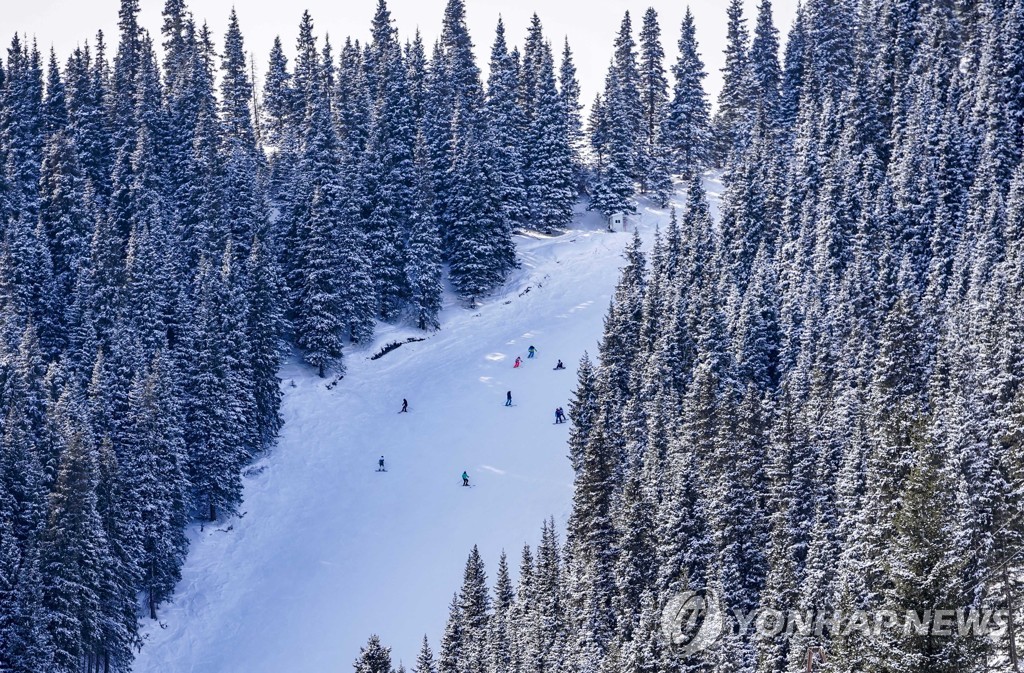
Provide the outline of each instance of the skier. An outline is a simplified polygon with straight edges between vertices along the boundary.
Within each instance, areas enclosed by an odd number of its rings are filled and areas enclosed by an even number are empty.
[[[465,470],[462,474],[463,486],[467,488],[470,484],[469,483],[469,476],[468,474]]]
[[[528,359],[533,359],[536,353],[536,349],[532,344],[528,349]]]
[[[561,407],[557,407],[555,412],[556,418],[556,423],[564,423],[566,419],[563,409]]]
[[[403,398],[403,402],[401,411],[398,413],[407,413],[408,411],[408,403],[407,399]]]
[[[558,359],[556,366],[552,369],[557,370],[563,370],[566,368],[560,359]]]
[[[505,406],[512,406],[512,395],[511,391],[507,391],[507,397],[506,401]]]
[[[385,462],[383,454],[379,459],[378,464],[378,472],[382,472],[386,471],[385,466]]]
[[[519,368],[521,365],[521,358],[519,357],[517,357],[514,364],[514,368]]]

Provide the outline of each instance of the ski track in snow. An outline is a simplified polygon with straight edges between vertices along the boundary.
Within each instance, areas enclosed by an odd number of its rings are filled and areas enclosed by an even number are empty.
[[[332,390],[293,357],[282,369],[285,425],[277,446],[247,471],[242,517],[190,530],[191,548],[174,601],[161,609],[159,623],[144,621],[145,644],[133,669],[141,673],[347,673],[369,635],[376,632],[392,650],[393,663],[412,667],[425,630],[436,653],[452,594],[460,587],[465,559],[474,543],[479,546],[492,581],[503,548],[515,573],[523,543],[537,543],[542,521],[552,514],[562,528],[571,508],[572,480],[566,445],[570,423],[554,425],[554,408],[567,408],[576,381],[575,368],[585,350],[595,357],[602,326],[630,235],[604,232],[603,220],[594,214],[577,214],[575,229],[557,237],[517,236],[521,266],[502,291],[472,311],[458,306],[449,294],[440,331],[422,342],[408,343],[377,360],[368,360],[384,344],[420,334],[407,328],[381,325],[372,346],[346,350],[346,377]],[[655,224],[667,223],[667,213],[642,203],[633,221],[647,239]],[[721,184],[711,175],[705,180],[714,213]],[[461,471],[468,471],[474,488],[461,487]],[[380,454],[384,454],[388,472],[375,472]],[[506,390],[512,390],[514,407],[504,407]],[[531,343],[539,352],[533,361],[525,357]],[[403,397],[409,400],[409,414],[399,414]],[[524,359],[521,369],[511,368],[517,355]],[[567,370],[552,371],[559,357]],[[681,208],[685,196],[679,193],[673,203]]]

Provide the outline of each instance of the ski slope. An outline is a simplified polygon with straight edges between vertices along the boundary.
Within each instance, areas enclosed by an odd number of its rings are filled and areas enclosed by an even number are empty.
[[[555,407],[568,409],[577,364],[586,349],[594,354],[630,234],[606,232],[601,217],[579,214],[575,229],[557,237],[516,237],[522,265],[501,293],[470,311],[450,299],[442,317],[442,330],[421,342],[406,344],[377,360],[369,359],[382,345],[421,333],[383,325],[372,347],[346,351],[347,375],[333,390],[294,359],[283,367],[285,425],[277,447],[246,472],[243,516],[191,531],[192,546],[174,602],[161,609],[159,623],[146,622],[145,643],[133,669],[143,673],[347,673],[370,633],[377,633],[392,650],[393,661],[411,667],[425,631],[435,651],[470,548],[478,544],[492,579],[502,548],[515,571],[523,543],[536,544],[542,520],[551,515],[563,526],[571,507],[572,473],[565,453],[569,424],[554,425]],[[669,215],[642,203],[631,223],[647,237]],[[714,205],[721,185],[711,176],[705,181]],[[384,454],[388,472],[375,472],[380,454]],[[461,487],[462,470],[469,472],[472,488]],[[399,414],[403,397],[409,400],[410,413]],[[535,360],[526,358],[531,343],[539,350]],[[512,390],[514,407],[504,406],[507,391]],[[552,371],[559,357],[568,369]],[[513,370],[515,357],[523,357],[523,367]]]

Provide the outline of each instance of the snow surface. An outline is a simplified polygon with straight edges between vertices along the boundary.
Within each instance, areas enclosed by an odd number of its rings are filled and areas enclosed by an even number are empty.
[[[557,237],[518,236],[517,243],[522,266],[501,292],[473,310],[458,306],[451,297],[442,317],[442,330],[421,342],[407,344],[374,361],[368,358],[385,344],[421,333],[383,325],[371,347],[346,351],[347,376],[333,389],[294,359],[283,367],[285,425],[277,447],[247,471],[242,517],[191,531],[192,546],[174,602],[161,610],[159,623],[145,622],[145,644],[133,669],[143,673],[309,673],[348,672],[369,635],[376,632],[392,650],[393,662],[412,667],[425,630],[436,652],[452,595],[460,586],[465,559],[474,543],[479,546],[492,580],[503,548],[515,573],[523,543],[536,544],[543,519],[552,515],[563,528],[571,506],[572,471],[565,455],[569,424],[554,425],[554,408],[568,408],[578,360],[587,349],[594,356],[629,234],[607,232],[600,216],[580,213],[575,229]],[[642,204],[629,223],[649,239],[655,225],[667,222],[668,213]],[[713,175],[704,181],[714,206],[722,186]],[[468,470],[473,488],[461,487],[461,471]],[[385,455],[387,473],[375,472],[380,454]],[[398,414],[403,397],[409,399],[409,414]],[[533,361],[525,357],[531,343],[539,352]],[[503,406],[508,389],[516,406]],[[511,367],[517,355],[524,359],[521,369]],[[568,369],[551,370],[560,357]]]

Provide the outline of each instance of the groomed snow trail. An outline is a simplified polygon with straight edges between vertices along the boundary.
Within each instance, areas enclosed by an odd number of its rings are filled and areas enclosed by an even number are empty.
[[[425,630],[436,650],[453,592],[459,587],[465,559],[473,544],[480,546],[491,580],[503,548],[515,570],[523,543],[536,544],[542,521],[552,514],[562,526],[571,507],[572,473],[565,453],[569,424],[554,425],[554,408],[568,408],[578,360],[587,349],[593,356],[630,234],[603,232],[603,222],[593,214],[578,217],[576,229],[558,237],[517,237],[522,266],[501,293],[472,311],[451,304],[444,312],[441,331],[420,342],[407,344],[375,361],[368,358],[384,344],[420,333],[384,325],[371,348],[346,351],[347,376],[332,390],[294,360],[283,367],[285,425],[278,445],[246,473],[243,516],[191,531],[192,546],[174,602],[161,610],[159,624],[146,621],[145,644],[133,669],[142,673],[347,673],[370,633],[377,633],[392,650],[393,660],[410,668]],[[667,218],[667,212],[641,207],[634,221],[645,237]],[[461,487],[461,471],[469,472],[473,488]],[[710,178],[706,184],[713,197],[721,186]],[[403,397],[409,400],[410,413],[398,414]],[[383,453],[388,472],[374,471]],[[530,344],[539,349],[536,359],[526,359]],[[519,370],[511,366],[518,355],[525,362]],[[510,389],[515,407],[503,406]],[[559,357],[568,369],[552,371]]]

